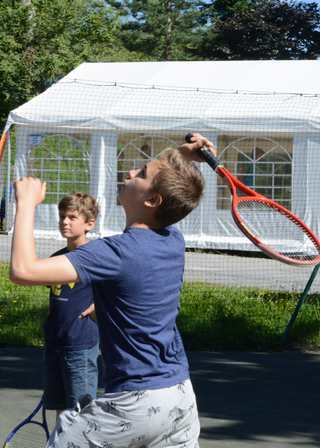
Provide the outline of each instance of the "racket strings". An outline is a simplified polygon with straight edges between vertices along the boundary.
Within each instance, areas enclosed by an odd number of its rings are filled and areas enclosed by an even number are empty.
[[[283,256],[294,260],[303,261],[311,264],[316,262],[320,262],[320,248],[313,236],[304,225],[288,213],[279,208],[274,204],[254,197],[252,200],[239,201],[237,208],[241,221],[245,228],[253,237],[257,239],[263,244]]]
[[[46,433],[44,427],[38,424],[33,423],[29,422],[20,428],[15,434],[8,444],[8,446],[15,448],[38,448],[45,447],[47,442],[47,438]]]

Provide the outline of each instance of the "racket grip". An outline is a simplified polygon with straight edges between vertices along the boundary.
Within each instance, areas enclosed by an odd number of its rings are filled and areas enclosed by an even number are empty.
[[[201,158],[206,161],[209,166],[214,170],[219,166],[219,159],[214,156],[213,155],[209,150],[204,147],[201,148],[197,150],[197,151]],[[192,143],[191,140],[193,134],[192,133],[188,133],[187,135],[186,133],[185,139],[187,143]]]

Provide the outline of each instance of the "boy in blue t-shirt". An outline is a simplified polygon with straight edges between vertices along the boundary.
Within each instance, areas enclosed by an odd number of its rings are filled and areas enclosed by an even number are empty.
[[[90,317],[94,310],[93,297],[93,292],[90,284],[70,282],[63,284],[55,284],[50,287],[49,308],[49,313],[44,326],[45,345],[44,356],[45,377],[44,394],[45,405],[47,409],[56,410],[58,415],[62,410],[75,407],[84,394],[90,394],[94,399],[96,395],[98,375],[97,360],[99,348],[99,340],[97,323]],[[86,235],[95,225],[98,212],[98,207],[95,199],[90,195],[78,192],[64,197],[58,204],[59,216],[59,229],[61,234],[67,241],[67,246],[52,255],[52,257],[67,254],[71,251],[88,243]]]
[[[69,446],[84,447],[166,447],[179,446],[187,448],[198,447],[199,425],[196,402],[189,376],[188,362],[176,324],[184,266],[184,242],[182,234],[171,225],[186,217],[198,204],[203,190],[203,180],[201,174],[192,161],[201,161],[197,150],[204,145],[215,154],[213,144],[199,134],[193,134],[192,143],[187,143],[176,149],[170,149],[140,169],[130,171],[119,196],[126,215],[126,227],[123,234],[93,241],[67,254],[47,259],[38,259],[35,254],[33,235],[33,219],[36,206],[42,202],[45,196],[45,185],[39,179],[23,178],[15,183],[17,207],[11,262],[11,278],[14,282],[24,284],[35,284],[81,282],[92,286],[100,335],[102,357],[106,368],[104,383],[106,393],[83,408],[80,413],[66,411],[61,414],[47,446],[57,448]]]

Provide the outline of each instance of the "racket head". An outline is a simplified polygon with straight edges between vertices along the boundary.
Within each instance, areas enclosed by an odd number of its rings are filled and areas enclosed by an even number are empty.
[[[201,148],[198,152],[217,174],[228,182],[232,198],[232,214],[235,222],[238,227],[256,246],[270,257],[291,265],[299,265],[312,266],[320,263],[320,242],[313,233],[303,221],[287,209],[276,202],[261,195],[240,181],[221,165],[219,159],[215,157],[205,148]],[[186,142],[191,142],[192,132],[185,136]],[[239,198],[238,191],[245,195]],[[277,240],[275,236],[281,234],[281,238]]]
[[[4,448],[38,448],[45,447],[48,439],[48,436],[46,430],[43,425],[37,422],[27,421],[16,430],[11,432],[5,441]]]
[[[43,398],[42,398],[30,415],[23,420],[11,430],[5,440],[3,448],[13,447],[11,448],[37,448],[45,446],[49,438],[49,430],[46,418],[46,413],[44,405]],[[41,416],[40,421],[32,419],[39,414]]]
[[[320,242],[306,224],[286,208],[275,202],[262,196],[251,196],[239,197],[234,194],[232,202],[232,214],[235,222],[239,228],[256,246],[270,257],[291,265],[300,265],[311,266],[320,263]]]

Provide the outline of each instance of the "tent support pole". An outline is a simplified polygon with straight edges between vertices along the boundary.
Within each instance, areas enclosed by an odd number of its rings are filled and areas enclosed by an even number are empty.
[[[314,280],[315,279],[319,269],[320,265],[320,264],[317,264],[314,268],[303,292],[299,298],[294,311],[293,312],[285,330],[282,339],[282,345],[286,345],[288,338],[289,333],[296,319],[300,309],[306,298],[308,294]]]

